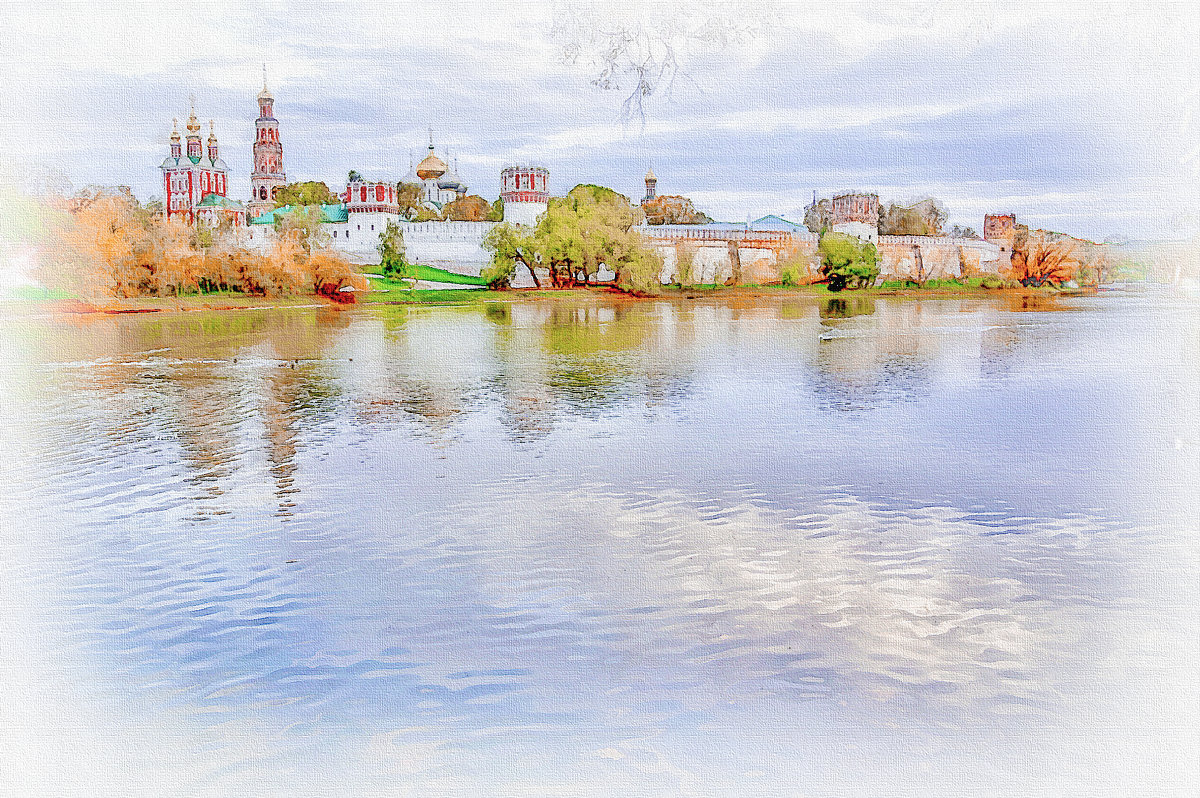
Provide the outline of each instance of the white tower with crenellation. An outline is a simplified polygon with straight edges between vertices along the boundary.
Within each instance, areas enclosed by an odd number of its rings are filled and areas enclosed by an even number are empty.
[[[536,226],[539,217],[547,210],[549,197],[548,186],[549,171],[545,167],[535,166],[512,165],[504,168],[501,173],[501,197],[504,203],[504,222],[529,226]]]

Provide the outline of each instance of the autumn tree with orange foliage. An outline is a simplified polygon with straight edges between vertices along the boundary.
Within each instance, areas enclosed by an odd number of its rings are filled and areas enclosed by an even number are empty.
[[[1040,287],[1048,285],[1058,285],[1075,279],[1080,267],[1077,241],[1069,237],[1038,230],[1019,229],[1014,238],[1011,260],[1011,276],[1026,287]]]
[[[353,301],[351,293],[340,290],[348,285],[365,290],[367,283],[340,254],[322,247],[319,231],[304,225],[284,226],[267,252],[252,251],[241,243],[238,229],[225,226],[210,228],[201,223],[193,227],[178,219],[167,220],[141,207],[130,192],[119,190],[91,190],[72,199],[55,235],[56,244],[41,274],[48,285],[66,289],[88,299],[146,296],[178,296],[226,291],[265,296],[318,293],[340,301]]]
[[[454,200],[447,204],[443,210],[443,218],[452,221],[467,221],[478,222],[487,221],[492,207],[485,199],[477,195],[469,195]]]
[[[710,217],[696,209],[690,199],[682,196],[672,195],[661,195],[640,203],[645,216],[646,223],[651,225],[674,224],[707,224],[713,221]]]

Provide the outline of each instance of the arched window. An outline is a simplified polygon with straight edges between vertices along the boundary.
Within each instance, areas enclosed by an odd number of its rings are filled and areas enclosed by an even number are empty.
[[[383,185],[376,185],[376,200],[381,203],[384,199],[384,189]]]
[[[261,187],[260,186],[259,195],[260,200],[266,200],[267,196],[267,191],[265,186]]]
[[[366,202],[367,198],[366,191],[366,187],[364,186],[360,188],[360,202]]]

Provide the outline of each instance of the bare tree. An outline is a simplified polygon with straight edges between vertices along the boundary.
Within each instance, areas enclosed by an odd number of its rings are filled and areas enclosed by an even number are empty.
[[[685,62],[689,57],[723,51],[756,35],[759,27],[746,20],[755,18],[740,11],[735,5],[691,8],[687,0],[683,0],[686,9],[676,5],[655,14],[642,6],[633,6],[633,14],[622,14],[620,10],[597,0],[556,0],[552,6],[554,18],[552,37],[559,45],[559,57],[564,64],[586,70],[591,84],[602,90],[628,92],[621,109],[625,119],[636,117],[645,123],[647,99],[661,93],[669,96],[678,80],[687,78]]]

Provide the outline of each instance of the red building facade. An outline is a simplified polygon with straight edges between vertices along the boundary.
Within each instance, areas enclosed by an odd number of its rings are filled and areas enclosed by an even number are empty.
[[[388,183],[364,181],[360,179],[356,179],[348,183],[342,194],[341,198],[349,213],[382,213],[399,214],[399,209],[395,184]]]
[[[832,225],[846,224],[855,222],[877,227],[879,223],[879,198],[877,194],[869,193],[853,193],[832,197]]]
[[[187,124],[186,146],[182,141],[175,122],[170,138],[170,153],[160,165],[163,177],[164,195],[164,215],[165,219],[182,218],[192,225],[199,220],[215,223],[226,220],[234,224],[245,224],[245,211],[241,204],[228,199],[228,167],[220,157],[218,143],[211,120],[206,152],[200,137],[200,125],[197,120],[193,104]]]
[[[549,199],[548,185],[549,171],[542,166],[508,166],[501,170],[501,195],[506,205],[512,203],[547,203]]]

